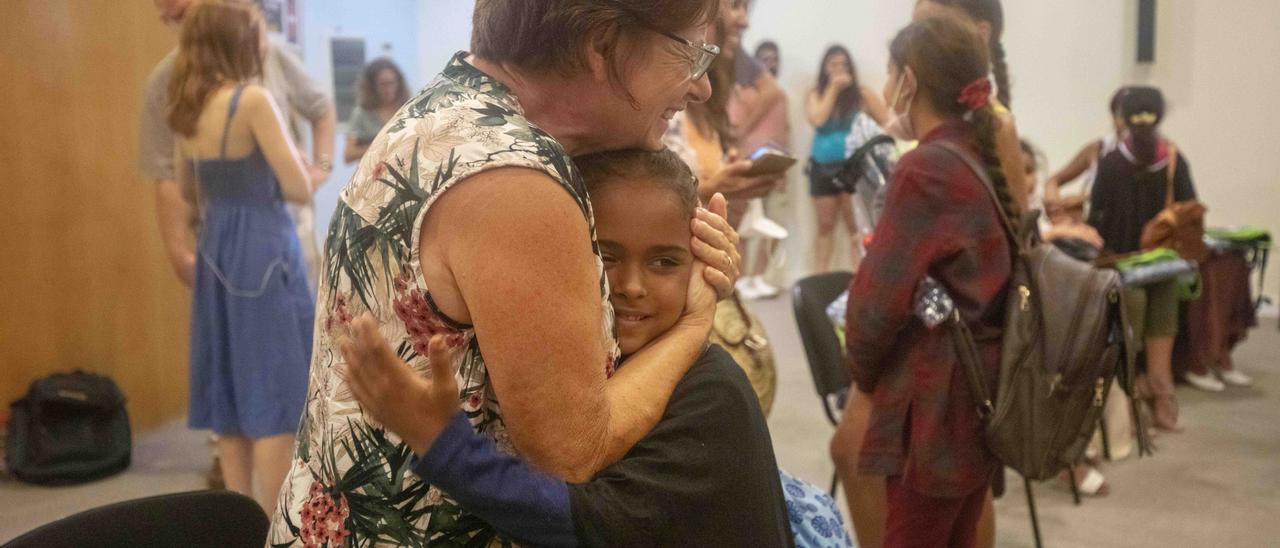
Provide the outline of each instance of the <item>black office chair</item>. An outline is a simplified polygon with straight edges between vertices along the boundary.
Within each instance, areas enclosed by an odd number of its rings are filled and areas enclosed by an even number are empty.
[[[243,547],[261,548],[265,544],[269,526],[268,518],[256,501],[243,495],[228,491],[197,491],[163,495],[121,502],[85,511],[40,527],[4,544],[3,548],[122,547]]]
[[[807,277],[797,282],[792,289],[792,303],[800,335],[816,390],[823,403],[823,411],[833,426],[838,424],[839,417],[847,399],[851,378],[844,364],[843,351],[832,324],[826,313],[827,308],[849,285],[852,276],[851,272],[834,272]],[[838,477],[834,472],[830,492],[834,496],[838,483]]]

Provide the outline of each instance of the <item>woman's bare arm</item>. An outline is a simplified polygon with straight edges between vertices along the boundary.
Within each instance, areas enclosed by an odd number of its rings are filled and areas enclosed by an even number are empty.
[[[242,107],[249,118],[249,123],[253,136],[279,181],[282,192],[287,201],[300,204],[309,204],[312,199],[313,186],[301,156],[286,129],[286,125],[275,102],[262,86],[251,85],[246,87],[241,98]]]
[[[345,163],[350,164],[358,162],[370,148],[370,144],[363,144],[359,143],[354,135],[347,135],[343,154]]]
[[[1083,174],[1096,159],[1101,146],[1101,140],[1096,140],[1083,147],[1068,164],[1048,178],[1045,183],[1045,202],[1051,202],[1061,200],[1060,189],[1062,185],[1071,183]]]
[[[816,89],[811,90],[807,96],[806,103],[806,111],[807,119],[812,126],[816,128],[822,126],[830,117],[835,105],[837,93],[832,92],[832,86],[828,86],[827,90],[824,91]]]
[[[888,108],[879,94],[866,87],[862,87],[861,91],[863,110],[870,117],[881,127],[885,127],[888,122]]]

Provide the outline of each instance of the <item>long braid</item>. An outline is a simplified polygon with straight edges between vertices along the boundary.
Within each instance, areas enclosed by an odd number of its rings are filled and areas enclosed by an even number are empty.
[[[1004,27],[1004,13],[1001,0],[928,0],[931,2],[959,10],[975,22],[984,22],[990,25],[988,55],[997,88],[997,98],[1007,108],[1011,108],[1011,85],[1005,50],[1002,43]]]
[[[1020,226],[1017,210],[1014,199],[997,152],[997,135],[1001,126],[1001,122],[990,105],[972,112],[971,122],[974,132],[982,162],[986,166],[989,177],[993,185],[1003,213],[1012,223],[1014,230],[1018,230]],[[1021,236],[1014,233],[1015,238]]]

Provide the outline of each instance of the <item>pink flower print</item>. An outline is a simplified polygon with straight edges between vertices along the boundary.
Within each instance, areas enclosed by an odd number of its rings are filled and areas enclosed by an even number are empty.
[[[395,278],[394,283],[395,291],[398,293],[406,291],[414,280],[411,271],[407,270],[404,270]]]
[[[385,175],[387,170],[387,166],[386,162],[378,162],[374,169],[372,176],[374,180],[381,180]]]
[[[611,353],[609,353],[606,358],[605,370],[607,378],[611,378],[616,371],[616,360],[615,356]]]
[[[347,498],[339,493],[336,501],[317,480],[313,482],[310,488],[308,501],[304,505],[301,512],[301,525],[299,537],[305,547],[319,547],[326,544],[330,546],[341,546],[350,533],[346,525],[350,512]]]
[[[326,332],[332,333],[335,327],[349,328],[353,317],[347,307],[347,301],[344,295],[338,294],[335,298],[335,302],[333,308],[326,317],[325,324],[325,328]]]
[[[427,301],[426,292],[418,287],[410,272],[406,270],[395,279],[396,296],[392,303],[392,309],[405,326],[408,338],[418,356],[426,356],[428,352],[428,343],[433,336],[438,334],[459,335],[459,331],[449,328],[435,312]],[[460,343],[460,338],[458,343],[450,339],[450,344],[454,346]]]

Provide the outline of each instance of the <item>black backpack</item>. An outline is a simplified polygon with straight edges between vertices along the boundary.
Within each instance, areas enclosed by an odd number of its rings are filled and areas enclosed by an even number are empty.
[[[71,485],[106,477],[128,468],[131,457],[131,435],[123,394],[112,380],[103,376],[77,371],[72,373],[56,374],[34,381],[23,398],[12,403],[7,443],[6,460],[9,472],[18,479],[32,483],[48,485]]]

